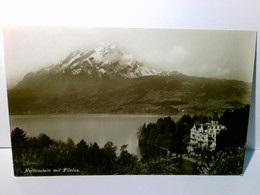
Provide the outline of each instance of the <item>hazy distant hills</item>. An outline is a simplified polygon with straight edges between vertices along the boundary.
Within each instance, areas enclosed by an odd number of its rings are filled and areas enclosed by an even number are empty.
[[[250,100],[251,84],[240,81],[187,76],[177,72],[162,72],[151,69],[143,65],[143,63],[132,55],[124,54],[114,45],[108,45],[87,52],[81,51],[77,51],[72,53],[59,63],[42,69],[36,72],[27,74],[17,85],[14,89],[8,91],[9,107],[10,114],[51,113],[147,113],[166,114],[199,113],[207,114],[213,111],[221,112],[228,108],[233,109],[249,103]]]

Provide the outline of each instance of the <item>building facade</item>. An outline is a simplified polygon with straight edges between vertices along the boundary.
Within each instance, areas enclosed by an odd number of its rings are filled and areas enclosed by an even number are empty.
[[[211,151],[215,150],[216,146],[216,142],[217,134],[219,134],[221,130],[226,130],[226,128],[225,126],[218,123],[218,121],[212,121],[209,123],[195,123],[193,127],[191,128],[190,133],[190,140],[187,150],[190,153],[195,153],[195,151],[198,147],[198,149],[203,149]]]

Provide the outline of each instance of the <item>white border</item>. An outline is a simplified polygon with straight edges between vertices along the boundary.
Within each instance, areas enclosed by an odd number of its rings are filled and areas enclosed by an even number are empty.
[[[83,0],[66,1],[50,0],[41,1],[29,0],[0,0],[0,24],[4,24],[73,25],[104,27],[124,27],[155,28],[200,29],[214,29],[255,30],[260,32],[260,1],[256,0],[212,0],[208,1],[202,0],[184,0],[180,1],[176,0],[129,0],[125,1],[121,0],[93,0],[89,1]],[[260,172],[259,164],[260,158],[259,151],[255,152],[246,171],[244,176],[210,177],[204,176],[127,176],[91,177],[84,176],[80,177],[59,177],[37,178],[13,178],[12,173],[11,149],[0,149],[0,194],[87,194],[198,194],[260,194],[259,185]],[[7,107],[5,75],[4,70],[2,41],[0,37],[0,147],[10,147],[9,129]],[[251,126],[249,130],[248,140],[248,147],[256,150],[260,150],[260,121],[258,120],[260,112],[260,104],[257,100],[259,96],[259,69],[256,67],[256,96],[255,111],[252,110],[256,120],[251,120]],[[260,52],[258,48],[257,57],[260,58]],[[259,67],[259,59],[256,65]]]

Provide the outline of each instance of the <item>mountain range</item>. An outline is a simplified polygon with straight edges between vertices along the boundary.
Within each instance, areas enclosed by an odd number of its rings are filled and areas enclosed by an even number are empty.
[[[8,91],[9,108],[10,114],[27,114],[50,113],[145,113],[168,114],[198,113],[208,114],[213,111],[222,112],[227,108],[233,109],[249,103],[250,101],[251,84],[242,81],[188,76],[175,71],[170,72],[166,72],[155,70],[146,66],[132,54],[124,54],[114,45],[108,44],[105,46],[86,51],[74,51],[58,63],[27,74],[24,77],[14,88]]]

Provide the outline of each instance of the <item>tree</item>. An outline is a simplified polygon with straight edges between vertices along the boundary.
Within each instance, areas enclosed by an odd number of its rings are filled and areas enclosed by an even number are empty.
[[[20,158],[22,154],[22,152],[26,150],[27,146],[28,138],[26,135],[25,131],[24,130],[19,128],[15,128],[11,133],[11,137],[12,149],[14,157]]]
[[[113,142],[107,142],[104,146],[102,150],[103,150],[104,155],[110,160],[108,161],[115,161],[116,159],[116,153],[117,147],[113,145]]]
[[[116,153],[117,147],[113,145],[113,142],[107,142],[102,149],[102,161],[101,165],[103,170],[102,170],[104,174],[113,174],[115,173],[116,165],[117,156]]]
[[[224,150],[229,147],[229,150],[235,150],[239,147],[243,147],[246,141],[247,130],[248,126],[249,112],[249,105],[246,105],[246,106],[234,111],[228,110],[225,111],[222,116],[220,120],[220,123],[224,125],[227,129],[226,131],[224,130],[220,132],[217,136],[217,145],[216,149],[217,151]]]
[[[69,167],[73,167],[76,163],[76,161],[74,157],[74,153],[75,145],[72,139],[68,138],[67,142],[59,141],[54,142],[53,144],[48,147],[45,147],[43,151],[43,155],[42,166],[52,168],[56,168],[65,167],[63,168]]]
[[[39,149],[41,149],[48,148],[52,143],[53,145],[53,142],[50,138],[50,137],[43,133],[42,133],[38,136],[37,141],[37,145]]]
[[[137,174],[138,170],[136,169],[139,167],[138,164],[138,157],[132,154],[131,154],[126,150],[127,146],[128,145],[122,145],[120,149],[120,154],[118,160],[118,174]]]
[[[238,149],[234,151],[220,151],[216,153],[217,154],[213,156],[211,161],[207,162],[208,163],[204,162],[199,168],[198,166],[200,175],[201,174],[216,175],[237,175],[242,174],[244,160],[245,146],[243,147],[236,148]]]
[[[89,147],[83,139],[76,145],[75,152],[75,158],[77,162],[77,166],[80,167],[82,167],[85,163],[87,161],[88,155],[88,151]]]

